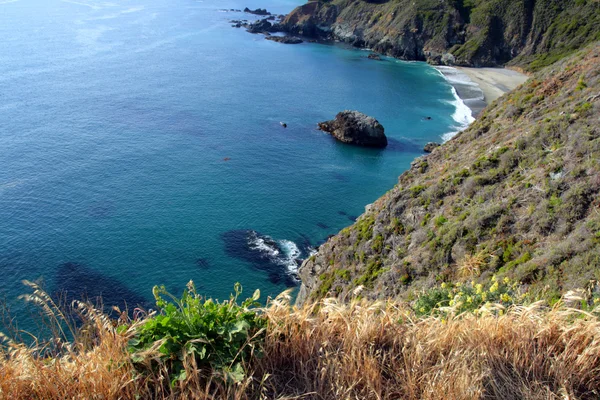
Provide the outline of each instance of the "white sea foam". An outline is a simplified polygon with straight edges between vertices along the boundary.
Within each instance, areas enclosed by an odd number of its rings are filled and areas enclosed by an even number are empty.
[[[455,112],[451,115],[456,123],[454,130],[441,136],[444,141],[449,140],[459,132],[465,129],[474,121],[473,112],[470,107],[466,104],[466,101],[483,101],[484,97],[483,93],[477,84],[471,81],[469,77],[455,68],[443,66],[439,66],[435,68],[438,73],[442,75],[449,84],[454,98],[450,103],[455,107]],[[463,99],[458,94],[456,87],[461,86],[468,95],[468,97]]]
[[[298,269],[297,262],[301,255],[301,252],[297,245],[293,242],[288,240],[279,240],[278,243],[283,253],[284,257],[282,261],[288,270],[287,272],[296,273]]]
[[[275,258],[279,256],[279,250],[268,244],[266,239],[272,240],[269,236],[263,237],[256,234],[253,234],[250,239],[249,243],[249,247],[254,250],[257,250],[263,253],[265,253],[270,257]]]

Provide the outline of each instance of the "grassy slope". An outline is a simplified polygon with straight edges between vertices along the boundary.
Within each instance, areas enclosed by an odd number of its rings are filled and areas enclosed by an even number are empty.
[[[600,278],[600,125],[597,118],[600,105],[600,45],[596,44],[540,72],[519,88],[495,102],[467,129],[426,157],[416,160],[411,169],[401,176],[398,185],[377,201],[354,225],[343,230],[320,248],[318,254],[307,261],[301,270],[301,276],[313,300],[328,295],[347,297],[355,295],[357,286],[362,289],[361,296],[382,297],[406,296],[445,281],[455,281],[468,277],[484,283],[494,274],[522,282],[530,292],[552,299],[569,289],[586,287],[589,281]]]

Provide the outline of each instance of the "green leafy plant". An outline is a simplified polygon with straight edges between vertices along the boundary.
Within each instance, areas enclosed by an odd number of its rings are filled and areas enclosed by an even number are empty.
[[[137,333],[130,342],[130,349],[133,353],[132,359],[141,370],[154,369],[163,366],[167,368],[172,385],[187,378],[189,367],[194,365],[198,370],[208,373],[221,373],[226,380],[241,381],[244,377],[243,363],[259,351],[258,344],[263,340],[266,321],[258,312],[260,292],[256,290],[253,296],[238,304],[237,300],[243,289],[239,283],[234,286],[235,294],[231,296],[229,301],[218,302],[211,299],[205,299],[197,293],[194,283],[190,281],[180,300],[169,293],[164,286],[154,286],[153,292],[159,311],[158,315],[151,316],[137,328]]]
[[[518,293],[519,283],[506,278],[500,281],[494,276],[490,282],[484,285],[473,281],[466,283],[443,283],[439,286],[425,291],[419,295],[413,305],[413,307],[417,315],[432,315],[444,314],[450,312],[454,313],[471,312],[475,311],[488,304],[499,304],[503,306],[508,306],[517,303],[521,303],[523,299],[522,295]]]

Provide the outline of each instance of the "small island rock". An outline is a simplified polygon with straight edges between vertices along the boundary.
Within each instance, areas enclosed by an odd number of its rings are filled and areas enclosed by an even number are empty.
[[[345,143],[368,147],[385,148],[388,143],[387,138],[384,133],[384,127],[374,118],[357,111],[346,110],[337,114],[334,120],[319,123],[318,125],[321,130],[329,133],[337,139]]]
[[[424,151],[428,153],[430,153],[436,148],[440,146],[440,144],[435,142],[428,142],[424,147]]]
[[[244,12],[256,15],[267,16],[272,14],[265,9],[258,8],[254,10],[252,10],[247,7],[242,11]]]
[[[367,58],[370,59],[380,61],[382,60],[380,55],[379,55],[375,53],[370,53]]]

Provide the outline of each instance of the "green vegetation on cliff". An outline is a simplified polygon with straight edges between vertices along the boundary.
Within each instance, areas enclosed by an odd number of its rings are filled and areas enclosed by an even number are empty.
[[[337,39],[399,58],[415,60],[427,60],[433,63],[454,64],[468,66],[480,66],[513,65],[531,71],[536,71],[557,61],[587,44],[600,39],[600,2],[592,0],[408,0],[367,1],[363,0],[332,0],[325,2],[311,2],[292,11],[282,24],[285,30],[306,35]]]
[[[399,184],[381,198],[352,226],[345,229],[322,246],[316,256],[305,262],[300,272],[304,287],[300,297],[316,299],[329,295],[347,298],[359,296],[373,298],[401,297],[411,300],[423,289],[465,281],[487,284],[492,276],[519,282],[529,295],[555,300],[568,290],[588,287],[600,278],[600,124],[598,120],[600,105],[600,44],[594,44],[537,74],[519,88],[493,103],[469,128],[428,155],[414,161],[411,168],[399,178]],[[338,276],[337,270],[344,270],[343,278]]]

